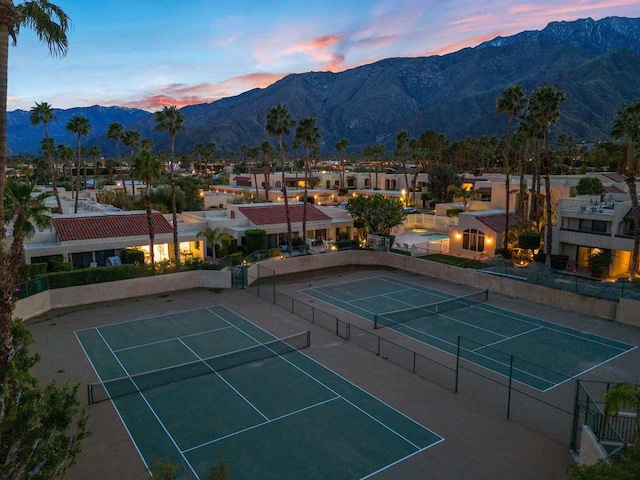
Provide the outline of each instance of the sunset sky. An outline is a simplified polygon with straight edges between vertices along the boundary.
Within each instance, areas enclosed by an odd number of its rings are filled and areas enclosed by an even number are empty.
[[[424,0],[318,0],[314,2],[282,0],[237,0],[230,2],[207,0],[51,0],[66,11],[73,24],[69,37],[69,53],[64,59],[52,58],[30,29],[20,31],[17,47],[10,47],[8,110],[29,109],[37,102],[47,101],[55,108],[97,105],[129,106],[154,111],[165,105],[184,105],[210,102],[258,87],[266,87],[288,74],[315,71],[338,72],[389,57],[411,57],[450,53],[465,47],[472,47],[497,36],[507,36],[525,30],[540,30],[550,22],[590,17],[596,20],[608,16],[640,17],[640,0],[538,0],[534,1]]]

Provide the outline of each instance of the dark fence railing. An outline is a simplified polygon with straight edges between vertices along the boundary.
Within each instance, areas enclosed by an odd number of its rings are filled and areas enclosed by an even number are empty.
[[[427,345],[420,345],[420,352],[391,340],[369,329],[363,328],[277,290],[275,272],[257,263],[251,271],[248,291],[253,294],[290,312],[378,356],[449,390],[467,396],[503,414],[508,418],[515,419],[562,442],[568,442],[574,416],[574,383],[572,378],[557,372],[552,372],[551,378],[558,384],[546,392],[523,383],[530,381],[524,377],[523,371],[542,372],[549,369],[512,356],[501,363],[500,368],[494,368],[490,365],[483,365],[472,351],[478,345],[463,338],[459,339],[460,348],[456,354],[451,355]]]

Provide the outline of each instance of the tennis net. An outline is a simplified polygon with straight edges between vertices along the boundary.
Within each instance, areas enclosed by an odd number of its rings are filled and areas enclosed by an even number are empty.
[[[374,329],[396,325],[438,314],[475,305],[488,300],[488,290],[482,290],[473,293],[437,302],[431,304],[377,314],[374,315]]]
[[[259,361],[293,352],[310,346],[310,330],[286,337],[227,353],[203,359],[127,376],[96,383],[88,384],[88,403],[91,404],[139,392],[161,386],[221,371],[248,363]]]

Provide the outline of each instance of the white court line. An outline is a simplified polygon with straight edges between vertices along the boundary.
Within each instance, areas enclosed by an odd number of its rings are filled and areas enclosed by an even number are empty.
[[[169,338],[152,342],[137,345],[113,350],[115,352],[120,352],[158,344],[176,340],[180,340],[184,338],[187,338],[209,333],[216,332],[227,329],[229,329],[232,327],[227,326],[223,327],[190,334],[177,337]]]
[[[133,384],[138,390],[138,392],[143,400],[166,434],[177,450],[180,454],[183,459],[196,478],[199,478],[194,468],[193,467],[182,453],[177,443],[170,433],[153,408],[134,380],[131,377],[130,379]],[[126,375],[130,377],[129,373],[122,363],[120,361],[111,348],[106,340],[98,329],[96,329],[99,335],[102,339],[113,355],[115,359],[124,371]]]
[[[341,399],[341,397],[338,396],[330,398],[323,401],[277,417],[273,419],[268,419],[264,422],[245,428],[204,443],[185,450],[181,453],[187,453],[192,451],[218,442],[257,428],[283,419],[317,407],[333,401]]]
[[[504,338],[495,342],[489,343],[478,347],[478,348],[470,350],[471,351],[475,353],[477,351],[487,347],[491,347],[495,345],[507,342],[512,339],[531,333],[540,329],[542,329],[545,327],[540,326],[539,327],[534,329],[523,332],[520,333],[513,336],[508,337],[504,337]]]
[[[208,364],[194,351],[180,339],[177,339],[190,351],[203,363],[204,363],[211,372],[214,373],[226,384],[239,396],[251,407],[267,421],[269,420],[267,416],[262,412],[251,402],[241,393],[232,385],[225,379],[214,369]]]
[[[284,357],[280,356],[280,358],[311,379],[331,392],[335,395],[340,397],[346,402],[400,438],[417,449],[420,450],[418,446],[389,426],[384,423],[349,400],[345,398],[337,392],[313,376]],[[441,437],[403,414],[389,405],[368,393],[352,383],[323,366],[325,369],[352,385],[369,396],[375,399],[387,407],[392,409],[403,416],[436,436]],[[254,324],[247,319],[233,312],[236,315],[260,329],[271,335],[269,332]],[[318,362],[305,355],[301,352],[297,352],[321,366]],[[243,332],[248,336],[256,341],[257,340],[247,333]],[[211,312],[213,313],[219,316],[216,312]]]
[[[95,329],[95,328],[108,327],[120,325],[142,321],[150,321],[159,318],[191,312],[202,310],[205,310],[209,307],[198,307],[191,309],[182,311],[165,313],[151,316],[151,315],[145,317],[106,324],[94,327],[90,327],[83,329],[75,330],[78,332]],[[215,305],[210,307],[212,308],[218,305]]]
[[[120,412],[113,399],[109,399],[109,400],[114,408],[116,413],[120,419],[135,449],[143,462],[144,466],[150,474],[150,468],[141,452],[130,431],[120,413]],[[101,377],[87,352],[85,349],[83,344],[75,331],[74,334],[80,345],[85,355],[98,379],[101,384],[103,381]],[[82,329],[81,331],[96,330],[98,328]],[[110,348],[108,344],[106,346]],[[101,337],[103,341],[105,340]]]

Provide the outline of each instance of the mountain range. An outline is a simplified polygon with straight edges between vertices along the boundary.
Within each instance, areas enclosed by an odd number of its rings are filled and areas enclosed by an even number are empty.
[[[185,116],[185,130],[176,136],[176,152],[186,152],[199,142],[215,142],[222,151],[238,153],[241,145],[258,145],[269,138],[263,131],[268,108],[280,103],[286,104],[294,119],[317,117],[321,135],[321,150],[329,154],[337,141],[346,136],[350,143],[349,151],[360,153],[365,146],[384,141],[389,151],[393,150],[396,134],[405,129],[412,138],[429,129],[444,134],[453,141],[470,136],[503,135],[507,117],[494,114],[495,102],[504,88],[511,84],[521,84],[529,95],[538,86],[553,85],[567,96],[561,107],[561,118],[553,130],[555,135],[565,133],[582,143],[608,139],[613,116],[623,103],[628,103],[640,95],[640,18],[608,17],[597,21],[590,18],[567,22],[552,22],[541,31],[527,31],[508,37],[499,37],[476,46],[445,55],[414,58],[391,58],[338,73],[316,72],[289,75],[267,88],[251,90],[237,96],[220,99],[211,103],[188,106],[181,109]],[[83,115],[89,118],[93,129],[86,145],[98,144],[106,156],[114,153],[114,144],[105,137],[107,125],[115,120],[153,140],[157,149],[168,149],[167,133],[154,132],[153,115],[143,110],[95,106],[55,111],[56,120],[50,124],[50,134],[59,143],[75,144],[75,137],[64,130],[66,123],[72,115]],[[28,112],[18,110],[8,113],[8,145],[12,153],[36,153],[40,147],[43,128],[30,126]]]

